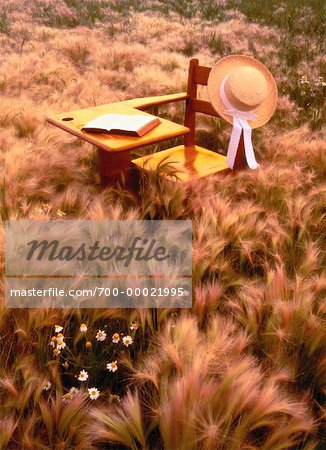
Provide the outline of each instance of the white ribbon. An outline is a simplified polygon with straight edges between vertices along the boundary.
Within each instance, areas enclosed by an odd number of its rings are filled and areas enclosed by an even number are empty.
[[[252,169],[256,169],[259,165],[256,160],[252,143],[252,130],[247,121],[250,120],[256,120],[257,116],[251,111],[242,111],[235,108],[229,101],[225,92],[225,83],[228,77],[227,75],[222,82],[220,88],[220,96],[222,101],[227,109],[225,113],[233,117],[233,125],[231,137],[229,143],[227,154],[227,162],[230,168],[233,169],[242,131],[244,138],[244,146],[246,159],[248,166]]]

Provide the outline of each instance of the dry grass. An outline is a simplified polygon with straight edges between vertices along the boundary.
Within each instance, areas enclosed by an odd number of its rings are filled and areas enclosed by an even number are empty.
[[[325,83],[325,61],[321,49],[322,3],[305,1],[301,19],[293,1],[274,2],[271,10],[255,0],[214,2],[110,1],[9,1],[0,6],[0,204],[1,220],[74,218],[89,219],[193,219],[193,310],[80,310],[10,310],[0,306],[0,449],[163,449],[242,450],[321,449],[325,447],[326,342],[325,323],[326,274],[325,239],[325,135],[322,127]],[[128,98],[174,92],[184,90],[189,57],[198,57],[203,64],[211,65],[222,55],[238,52],[250,54],[262,60],[275,75],[280,93],[277,111],[270,124],[254,133],[255,148],[262,165],[258,171],[201,180],[186,186],[164,183],[155,176],[144,181],[138,200],[122,190],[100,190],[96,154],[91,146],[45,124],[45,115]],[[198,143],[225,153],[230,131],[228,124],[201,117],[199,123]],[[56,359],[49,342],[56,324],[62,324],[67,347]],[[65,404],[62,398],[72,386],[100,388],[100,398],[92,402],[85,389]],[[112,343],[111,336],[115,333],[131,334],[135,342],[129,347]],[[176,106],[162,110],[167,118],[182,120],[182,107]],[[103,344],[95,340],[97,330],[106,330],[108,338]],[[75,379],[83,368],[90,374],[85,385]],[[107,362],[118,360],[118,370],[112,374],[105,369]],[[80,323],[88,324],[87,334],[79,332]],[[1,225],[1,252],[2,256],[4,232]],[[137,330],[129,330],[133,321],[139,325]],[[48,391],[43,389],[49,380],[53,384]],[[3,279],[0,286],[3,298]]]

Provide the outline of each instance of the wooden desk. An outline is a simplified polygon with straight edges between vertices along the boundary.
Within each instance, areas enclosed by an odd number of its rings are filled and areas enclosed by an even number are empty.
[[[99,163],[102,185],[113,185],[123,177],[125,178],[127,184],[134,181],[135,170],[132,165],[131,161],[130,150],[179,136],[189,133],[189,128],[161,118],[161,124],[156,127],[141,137],[135,137],[112,134],[102,134],[88,133],[81,130],[84,125],[91,120],[99,116],[110,113],[131,115],[134,114],[147,115],[149,114],[141,110],[159,104],[182,100],[187,98],[186,94],[182,93],[158,97],[152,97],[119,102],[72,111],[55,115],[47,118],[48,122],[81,139],[94,145],[98,148]]]

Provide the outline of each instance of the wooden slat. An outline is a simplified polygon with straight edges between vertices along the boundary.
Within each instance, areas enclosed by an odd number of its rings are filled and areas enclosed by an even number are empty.
[[[187,147],[195,144],[195,136],[196,118],[196,114],[192,107],[192,103],[193,99],[197,97],[197,85],[194,80],[195,71],[199,64],[198,59],[191,59],[189,66],[188,75],[188,79],[187,92],[188,98],[186,102],[185,115],[184,125],[190,129],[190,133],[184,137],[184,142]]]
[[[194,99],[192,100],[191,101],[191,106],[194,111],[205,114],[217,117],[221,117],[213,107],[210,102],[202,100]]]
[[[208,77],[211,70],[211,68],[202,66],[197,66],[195,71],[194,80],[196,84],[205,85],[207,85]]]
[[[142,109],[140,110],[146,109],[152,106],[158,106],[164,104],[180,101],[187,99],[187,95],[184,91],[183,93],[169,94],[169,95],[149,97],[145,98],[138,98],[124,101],[124,103],[137,109]]]

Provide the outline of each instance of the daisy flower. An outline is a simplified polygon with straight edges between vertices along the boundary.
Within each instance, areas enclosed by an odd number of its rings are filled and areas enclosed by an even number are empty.
[[[60,333],[63,329],[63,327],[59,325],[55,325],[54,329],[55,327],[55,333]]]
[[[66,361],[64,361],[66,362],[61,365],[66,369],[70,368],[69,367],[69,363]]]
[[[50,381],[47,381],[47,382],[43,388],[43,390],[47,391],[51,388],[51,384],[52,385]]]
[[[61,352],[58,348],[57,348],[53,350],[53,355],[57,357]]]
[[[106,334],[104,331],[99,330],[96,335],[97,342],[98,341],[103,341],[105,340],[107,335]]]
[[[85,381],[87,380],[89,376],[87,372],[85,370],[81,370],[79,375],[78,378],[79,381]]]
[[[62,349],[66,347],[66,344],[65,344],[63,335],[62,334],[59,338],[59,333],[56,339],[57,347],[58,349]]]
[[[75,387],[71,387],[69,393],[70,393],[72,398],[76,396],[78,394],[79,390],[79,389]]]
[[[80,327],[79,331],[82,332],[86,332],[88,328],[87,328],[86,324],[82,323],[80,326]]]
[[[55,347],[55,344],[57,340],[56,336],[54,336],[51,338],[50,345],[50,346]]]
[[[114,333],[112,337],[112,342],[115,343],[119,343],[120,339],[120,337],[119,333]]]
[[[136,321],[133,321],[130,327],[131,330],[137,330],[138,329],[138,325]]]
[[[88,392],[91,400],[95,400],[99,397],[100,393],[100,392],[97,388],[93,387],[93,388],[88,389]]]
[[[132,340],[131,336],[127,335],[128,336],[123,337],[123,344],[127,347],[133,343],[133,338]]]
[[[72,397],[70,392],[67,393],[62,396],[62,400],[64,403],[68,403],[68,402]]]
[[[112,361],[112,362],[107,364],[107,366],[106,366],[108,370],[113,372],[117,371],[118,367],[117,365],[117,361]]]

